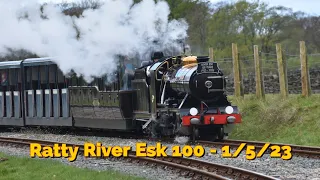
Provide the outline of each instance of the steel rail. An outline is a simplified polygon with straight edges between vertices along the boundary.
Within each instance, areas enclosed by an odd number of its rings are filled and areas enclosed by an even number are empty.
[[[298,155],[304,156],[310,158],[320,158],[320,147],[306,146],[302,146],[289,144],[277,143],[270,143],[270,145],[269,147],[274,145],[282,147],[283,146],[290,146],[291,148],[291,152]],[[242,143],[246,143],[248,145],[254,145],[257,151],[258,150],[259,150],[263,148],[263,147],[267,142],[254,141],[238,140],[231,140],[227,139],[229,140],[224,140],[221,142],[201,141],[197,141],[198,144],[209,146],[216,145],[221,146],[225,146],[227,145],[231,147],[236,148]],[[266,152],[266,153],[270,153],[270,147]]]

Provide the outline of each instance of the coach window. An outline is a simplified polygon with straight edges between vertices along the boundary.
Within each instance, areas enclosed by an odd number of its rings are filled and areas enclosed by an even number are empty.
[[[2,69],[1,71],[0,69],[1,77],[0,75],[1,80],[0,78],[1,82],[1,90],[6,91],[8,88],[9,83],[8,80],[8,69]]]
[[[8,70],[1,70],[1,86],[7,86],[8,85],[7,72],[6,71]]]
[[[59,65],[55,65],[56,67],[56,80],[55,80],[57,85],[57,89],[67,88],[68,86],[68,82],[64,74],[58,66]]]
[[[48,88],[48,66],[38,66],[38,78],[40,79],[38,79],[40,83],[40,89],[44,89],[43,90]]]
[[[39,76],[38,73],[38,68],[40,67],[36,66],[29,66],[27,67],[26,68],[26,74],[27,78],[25,79],[29,82],[28,84],[28,88],[31,90],[40,89],[40,85],[38,77]]]
[[[19,88],[18,79],[19,81],[18,74],[18,70],[20,69],[9,69],[7,74],[10,74],[7,76],[8,82],[9,80],[8,84],[8,88],[9,86],[8,90],[13,91],[18,90]]]
[[[62,72],[59,68],[57,64],[52,64],[47,66],[49,70],[49,80],[48,85],[50,89],[60,89],[67,86],[66,85],[66,84],[64,76]]]
[[[48,85],[47,85],[49,89],[53,89],[57,88],[57,84],[56,80],[57,82],[56,69],[57,69],[55,65],[49,65],[47,66],[48,72]]]
[[[73,86],[71,84],[71,80],[68,76],[63,74],[64,83],[63,88],[68,88],[69,86]]]
[[[24,77],[25,75],[25,88],[26,90],[30,90],[33,89],[32,86],[32,74],[31,67],[26,67],[24,68],[25,70],[24,74],[25,73]]]
[[[32,74],[32,88],[35,89],[40,89],[40,78],[41,80],[40,74],[40,70],[39,72],[40,66],[32,66],[31,65],[30,70]]]
[[[22,85],[21,87],[21,80],[22,82],[21,77],[21,70],[19,69],[14,69],[15,73],[14,71],[15,77],[14,79],[15,83],[15,91],[17,91],[21,90]]]
[[[40,68],[40,66],[33,66],[35,67],[31,67],[32,77],[32,82],[35,90],[36,89],[41,89],[41,79],[44,77],[41,77]]]
[[[50,80],[50,76],[53,76],[51,75],[50,74],[51,65],[47,65],[43,68],[46,68],[44,70],[45,74],[44,89],[50,89],[51,87]]]

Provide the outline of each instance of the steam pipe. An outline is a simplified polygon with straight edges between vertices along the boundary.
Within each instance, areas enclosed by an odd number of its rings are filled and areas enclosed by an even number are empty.
[[[164,86],[162,90],[161,100],[161,104],[164,104],[164,98],[166,87],[167,82],[166,80]]]

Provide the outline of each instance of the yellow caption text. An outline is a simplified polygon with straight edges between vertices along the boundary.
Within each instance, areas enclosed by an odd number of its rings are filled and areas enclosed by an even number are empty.
[[[134,155],[140,157],[165,157],[169,156],[178,157],[192,157],[190,156],[201,157],[206,154],[206,150],[202,145],[193,146],[185,145],[181,147],[177,145],[170,148],[172,150],[168,154],[168,147],[161,144],[162,143],[157,143],[154,145],[148,145],[145,143],[136,143],[135,150],[131,152],[132,147],[128,146],[104,146],[99,142],[95,144],[91,143],[85,143],[81,148],[78,146],[73,146],[65,144],[55,144],[52,146],[43,146],[40,144],[34,143],[30,144],[30,157],[49,158],[60,158],[62,157],[67,158],[71,162],[76,160],[79,153],[81,151],[82,155],[86,157],[127,157],[130,155]],[[247,161],[262,157],[269,147],[271,151],[270,157],[275,158],[281,158],[285,160],[291,159],[291,146],[285,146],[281,147],[277,146],[270,146],[270,144],[266,144],[262,149],[257,152],[255,147],[243,143],[232,152],[230,146],[224,146],[220,148],[221,157],[226,158],[234,158],[238,157],[241,152],[245,151]],[[216,148],[211,148],[208,153],[214,154],[218,154]],[[282,150],[284,152],[279,152]]]

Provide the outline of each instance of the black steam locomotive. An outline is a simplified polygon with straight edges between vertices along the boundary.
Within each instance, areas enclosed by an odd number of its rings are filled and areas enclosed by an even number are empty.
[[[241,117],[236,106],[231,106],[225,94],[225,82],[223,74],[215,62],[208,62],[209,57],[186,57],[179,56],[175,57],[165,57],[155,63],[134,70],[134,75],[125,82],[131,84],[124,91],[122,79],[126,72],[122,69],[118,69],[117,78],[114,82],[107,82],[105,76],[100,77],[88,84],[79,76],[74,73],[64,75],[52,58],[39,58],[14,61],[0,62],[1,83],[0,88],[0,126],[56,126],[133,131],[146,133],[155,137],[181,135],[197,137],[213,140],[221,139],[231,131],[234,124],[241,122]]]
[[[218,139],[222,139],[231,131],[234,124],[241,122],[241,117],[236,106],[231,106],[225,94],[226,83],[223,74],[216,62],[209,62],[209,57],[197,57],[193,56],[185,57],[177,56],[179,57],[168,57],[147,67],[136,70],[135,76],[132,82],[133,88],[137,93],[136,95],[139,100],[136,104],[136,108],[134,113],[137,121],[145,121],[142,127],[153,136],[165,135],[166,136],[176,135],[193,136],[193,138],[201,137],[201,139],[207,139],[211,140]]]

